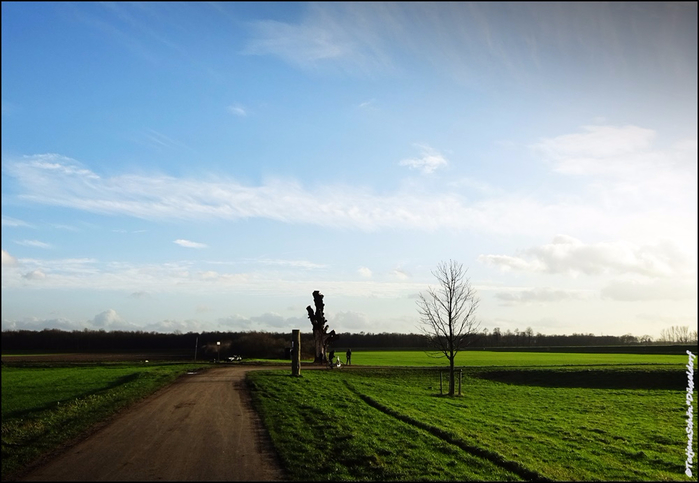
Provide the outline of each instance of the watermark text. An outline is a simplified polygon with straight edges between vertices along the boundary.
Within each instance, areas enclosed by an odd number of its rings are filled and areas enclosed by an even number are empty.
[[[694,359],[697,357],[687,349],[688,358],[687,369],[686,373],[688,377],[688,384],[686,389],[687,421],[686,431],[687,435],[687,441],[685,468],[685,473],[688,477],[692,477],[692,467],[695,454],[692,447],[694,430],[693,432],[693,402],[694,380]]]

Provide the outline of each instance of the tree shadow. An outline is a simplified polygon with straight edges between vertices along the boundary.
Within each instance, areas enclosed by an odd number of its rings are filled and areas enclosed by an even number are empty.
[[[71,401],[80,400],[89,396],[103,393],[133,381],[141,377],[141,373],[134,373],[119,378],[112,382],[98,389],[80,394],[67,399],[53,401],[45,404],[36,406],[22,410],[18,410],[9,412],[4,415],[5,419],[24,418],[31,417],[31,415],[40,413],[47,410],[54,409],[63,405],[69,404]]]
[[[574,388],[609,389],[659,390],[679,390],[684,391],[687,385],[687,374],[681,370],[599,370],[589,369],[584,370],[503,370],[483,371],[473,375],[480,378],[508,384],[547,387]]]

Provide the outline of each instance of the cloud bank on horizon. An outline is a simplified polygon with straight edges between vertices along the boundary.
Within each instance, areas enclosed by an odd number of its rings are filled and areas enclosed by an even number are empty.
[[[532,327],[534,332],[657,335],[670,325],[697,325],[697,4],[508,4],[314,3],[198,5],[165,2],[157,4],[2,4],[2,330],[55,328],[165,331],[311,330],[304,311],[314,289],[325,293],[330,327],[340,332],[417,332],[416,294],[435,281],[430,272],[443,259],[462,261],[481,299],[478,315],[484,327],[511,330]]]

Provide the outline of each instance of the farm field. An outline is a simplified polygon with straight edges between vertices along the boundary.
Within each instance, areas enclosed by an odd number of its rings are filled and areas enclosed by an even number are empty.
[[[643,354],[589,353],[529,352],[463,351],[458,354],[456,360],[456,365],[460,367],[485,366],[516,366],[520,367],[535,366],[613,365],[637,364],[644,365],[686,365],[687,355]],[[446,367],[446,359],[424,351],[354,351],[352,355],[352,366],[426,367]],[[338,353],[345,363],[344,351]]]
[[[686,436],[686,356],[638,354],[538,353],[473,351],[460,353],[456,360],[463,373],[462,397],[440,396],[439,373],[446,372],[445,359],[432,358],[421,351],[355,351],[352,365],[338,370],[303,370],[300,378],[291,377],[288,370],[256,370],[246,375],[253,399],[290,480],[436,480],[548,480],[689,481],[684,475]],[[10,472],[124,407],[166,385],[185,372],[211,364],[137,363],[90,363],[68,364],[56,362],[2,364],[3,481]]]
[[[686,357],[619,354],[524,354],[467,352],[460,362],[473,364],[463,368],[462,397],[448,398],[439,394],[439,373],[443,367],[363,368],[304,372],[296,379],[284,371],[259,371],[248,375],[253,397],[291,480],[543,480],[687,481],[684,470],[686,440],[685,371]],[[420,365],[424,353],[358,352],[352,359],[370,365]]]

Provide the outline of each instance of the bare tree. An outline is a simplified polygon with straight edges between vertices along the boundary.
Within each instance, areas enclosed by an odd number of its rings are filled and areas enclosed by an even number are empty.
[[[460,263],[451,260],[447,262],[440,262],[433,274],[439,283],[436,288],[429,287],[426,294],[420,293],[417,303],[421,321],[421,330],[429,338],[432,345],[449,360],[449,395],[454,396],[455,376],[454,363],[457,353],[472,341],[473,337],[479,329],[480,323],[475,320],[475,313],[479,303],[476,293],[466,275],[466,271]]]
[[[691,332],[688,326],[672,326],[667,329],[661,330],[659,340],[664,342],[685,344],[693,342],[697,340],[696,331]]]

